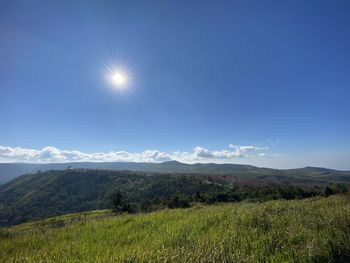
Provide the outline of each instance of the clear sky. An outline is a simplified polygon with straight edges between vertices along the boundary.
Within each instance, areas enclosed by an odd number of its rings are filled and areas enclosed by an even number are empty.
[[[350,170],[350,1],[295,0],[285,1],[202,1],[31,1],[1,0],[0,8],[0,162],[22,161],[33,162],[84,160],[100,161],[107,160],[161,161],[174,159],[189,162],[206,162],[247,163],[261,166],[278,167],[322,166]],[[128,78],[125,89],[115,89],[107,80],[112,73],[109,68],[121,68]]]

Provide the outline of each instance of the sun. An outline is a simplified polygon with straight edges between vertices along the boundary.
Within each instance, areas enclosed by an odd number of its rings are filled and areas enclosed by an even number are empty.
[[[123,64],[109,63],[105,63],[104,65],[103,76],[105,84],[111,89],[111,91],[122,94],[127,94],[131,92],[134,85],[135,84],[134,79],[133,71],[127,65]]]
[[[110,81],[113,86],[119,89],[126,88],[127,86],[128,79],[126,74],[123,72],[119,71],[115,71],[110,74]]]

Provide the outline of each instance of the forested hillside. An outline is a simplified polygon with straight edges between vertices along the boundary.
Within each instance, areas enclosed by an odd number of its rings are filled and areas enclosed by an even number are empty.
[[[234,176],[219,174],[178,174],[141,172],[80,169],[69,169],[65,170],[54,170],[32,174],[23,175],[0,187],[0,225],[10,225],[46,217],[75,212],[111,208],[115,206],[116,194],[121,194],[127,212],[138,212],[151,211],[164,208],[189,207],[193,203],[239,202],[243,200],[258,201],[264,201],[272,199],[290,199],[310,197],[320,195],[327,196],[338,193],[344,193],[348,191],[347,176],[341,184],[336,177],[334,181],[324,178],[305,178],[301,176],[249,175]]]
[[[93,170],[66,170],[62,171],[51,171],[21,176],[7,184],[0,187],[0,205],[2,205],[0,212],[0,220],[1,224],[16,223],[23,222],[32,219],[61,214],[82,211],[98,209],[111,208],[112,204],[112,195],[117,191],[126,192],[130,201],[140,203],[158,198],[167,198],[176,193],[187,195],[191,195],[199,191],[204,193],[210,191],[214,191],[221,186],[208,183],[202,178],[198,178],[186,176],[173,176],[165,174],[159,176],[139,172],[121,171]]]

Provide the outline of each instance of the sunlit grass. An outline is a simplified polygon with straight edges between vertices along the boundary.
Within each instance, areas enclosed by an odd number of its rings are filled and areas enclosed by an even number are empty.
[[[115,217],[108,211],[98,211],[82,214],[68,215],[20,225],[8,229],[9,233],[3,230],[0,239],[0,258],[7,262],[157,262],[300,262],[336,262],[350,260],[350,198],[346,196],[334,196],[329,198],[320,198],[292,201],[272,201],[260,204],[252,203],[227,204],[211,206],[197,206],[187,209],[164,210],[148,214],[126,215]]]

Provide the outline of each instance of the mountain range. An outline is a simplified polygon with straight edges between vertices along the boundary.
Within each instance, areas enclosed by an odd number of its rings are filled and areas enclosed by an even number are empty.
[[[27,173],[35,173],[39,171],[75,169],[92,169],[115,170],[125,170],[150,172],[173,173],[188,173],[215,174],[238,175],[258,175],[262,176],[275,175],[294,175],[310,177],[316,176],[317,177],[334,178],[347,179],[342,177],[347,177],[350,173],[349,171],[342,171],[325,168],[311,167],[292,169],[281,169],[261,168],[249,165],[233,164],[198,163],[194,164],[187,164],[175,161],[167,161],[169,162],[157,163],[135,162],[83,162],[61,163],[47,163],[43,164],[21,163],[0,163],[0,185],[4,184],[17,177]]]

